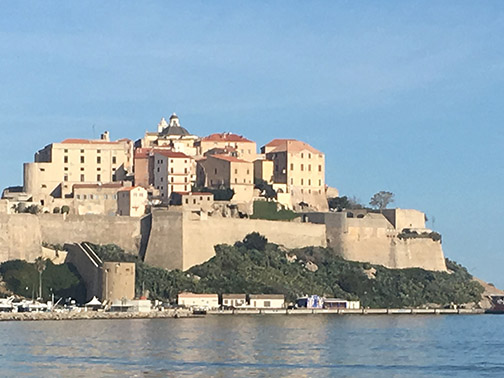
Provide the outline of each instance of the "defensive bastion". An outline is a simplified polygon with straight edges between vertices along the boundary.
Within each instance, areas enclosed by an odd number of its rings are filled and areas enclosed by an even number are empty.
[[[116,244],[128,252],[137,254],[149,264],[170,269],[184,270],[208,260],[214,255],[214,245],[224,243],[231,244],[244,238],[248,233],[256,231],[264,235],[272,242],[291,248],[310,246],[327,246],[346,259],[383,265],[392,268],[418,267],[430,270],[446,270],[441,243],[430,238],[401,238],[401,231],[408,226],[421,230],[425,225],[423,213],[415,210],[393,210],[378,214],[370,213],[349,217],[349,213],[307,213],[302,216],[303,222],[288,222],[212,217],[198,217],[189,212],[160,210],[156,210],[142,218],[94,215],[30,214],[0,214],[0,262],[15,259],[33,260],[41,255],[43,242],[51,244],[79,243],[86,241],[97,244]]]

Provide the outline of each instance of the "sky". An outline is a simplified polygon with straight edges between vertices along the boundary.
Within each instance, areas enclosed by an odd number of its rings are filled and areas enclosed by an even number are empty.
[[[427,226],[442,233],[444,254],[465,266],[475,275],[504,289],[503,208],[501,197],[504,181],[504,4],[500,1],[286,1],[197,1],[181,2],[159,1],[32,1],[0,2],[0,125],[3,147],[0,151],[0,188],[22,184],[22,164],[33,160],[33,154],[44,146],[68,138],[96,138],[107,129],[113,139],[140,139],[146,130],[155,131],[160,119],[176,112],[185,128],[197,136],[226,131],[240,134],[262,145],[274,138],[297,138],[326,153],[326,183],[340,190],[341,195],[354,196],[366,205],[373,194],[384,189],[395,193],[395,207],[424,210],[429,219]]]

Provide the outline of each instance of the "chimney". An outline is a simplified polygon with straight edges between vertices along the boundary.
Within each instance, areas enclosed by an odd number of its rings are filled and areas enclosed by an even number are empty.
[[[108,131],[105,131],[105,132],[101,134],[101,138],[99,138],[103,141],[105,141],[109,142],[110,140],[110,136]]]

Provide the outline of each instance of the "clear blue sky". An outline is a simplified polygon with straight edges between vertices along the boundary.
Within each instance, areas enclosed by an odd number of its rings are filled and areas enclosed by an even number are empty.
[[[396,207],[423,209],[435,221],[434,228],[442,233],[445,255],[467,266],[474,274],[504,288],[502,193],[504,185],[504,3],[500,1],[456,1],[396,1],[378,2],[338,1],[252,1],[248,2],[89,1],[5,1],[0,4],[0,123],[3,147],[0,151],[0,186],[22,185],[22,163],[33,160],[33,153],[49,143],[72,137],[89,138],[109,129],[113,138],[139,139],[147,129],[154,130],[161,117],[177,112],[183,126],[199,136],[226,130],[241,134],[262,144],[277,136],[303,139],[326,153],[327,184],[339,188],[342,195],[356,196],[366,203],[376,191],[389,190],[396,194]]]

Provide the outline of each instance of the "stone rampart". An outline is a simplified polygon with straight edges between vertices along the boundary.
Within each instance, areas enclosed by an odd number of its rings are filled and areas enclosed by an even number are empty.
[[[100,215],[74,215],[52,214],[40,214],[38,217],[40,221],[40,228],[42,240],[47,243],[56,244],[90,242],[96,244],[117,244],[126,251],[130,253],[137,254],[140,246],[141,235],[140,228],[140,222],[138,218],[130,217],[123,217]]]
[[[42,253],[42,240],[39,219],[37,216],[29,214],[0,214],[0,262],[16,259],[23,259],[28,261],[32,261]]]

